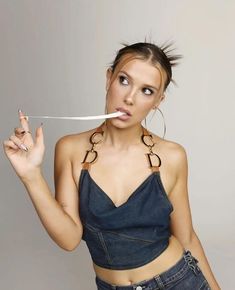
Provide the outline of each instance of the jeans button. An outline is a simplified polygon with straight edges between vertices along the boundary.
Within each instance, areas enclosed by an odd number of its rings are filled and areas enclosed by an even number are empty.
[[[136,290],[142,290],[143,289],[142,286],[138,286],[137,285]]]

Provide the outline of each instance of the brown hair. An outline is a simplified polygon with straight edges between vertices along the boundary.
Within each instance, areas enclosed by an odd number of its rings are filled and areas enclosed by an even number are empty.
[[[171,82],[176,84],[172,77],[172,67],[178,64],[177,60],[181,59],[183,55],[174,54],[170,53],[175,49],[171,47],[173,43],[165,44],[161,45],[163,46],[158,46],[155,44],[147,42],[139,42],[130,45],[126,44],[118,51],[114,60],[109,67],[112,69],[113,77],[114,78],[119,69],[116,68],[123,65],[127,62],[135,58],[138,58],[144,60],[149,61],[155,66],[156,66],[161,74],[162,80],[164,79],[164,85],[160,87],[162,87],[162,91],[163,93]],[[163,78],[163,73],[164,71],[165,78]],[[115,72],[116,69],[116,74]]]

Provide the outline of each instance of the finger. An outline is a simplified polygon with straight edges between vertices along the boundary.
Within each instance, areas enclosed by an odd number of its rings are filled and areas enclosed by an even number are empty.
[[[15,136],[16,134],[18,138],[18,136],[23,136],[24,135],[26,131],[22,128],[14,128]]]
[[[40,146],[44,146],[44,138],[43,133],[42,124],[41,122],[41,126],[36,129],[35,140],[35,144]]]
[[[26,131],[30,131],[29,126],[29,124],[27,119],[23,112],[20,110],[17,112],[19,113],[19,117],[22,128]]]
[[[11,137],[10,135],[9,141],[10,139],[13,143],[14,142],[15,145],[18,146],[19,149],[23,149],[24,151],[28,151],[28,147],[23,143],[22,142],[21,140],[14,135],[12,135]]]
[[[14,130],[16,137],[19,137],[17,138],[24,139],[22,138],[28,134],[32,134],[31,133],[30,131],[26,131],[22,128],[15,128]]]
[[[3,143],[5,148],[8,149],[13,149],[18,150],[19,148],[13,141],[9,140],[5,140]]]

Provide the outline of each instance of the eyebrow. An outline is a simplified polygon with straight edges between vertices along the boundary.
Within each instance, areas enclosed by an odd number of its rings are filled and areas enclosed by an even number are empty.
[[[159,88],[157,88],[151,85],[145,84],[144,85],[144,86],[155,89],[157,91],[159,91]],[[127,75],[130,79],[133,79],[132,76],[127,73],[128,72],[123,71],[119,71],[119,73],[123,73]]]

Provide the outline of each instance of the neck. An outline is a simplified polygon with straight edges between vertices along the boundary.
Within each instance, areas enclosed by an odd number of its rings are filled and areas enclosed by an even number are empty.
[[[131,146],[140,144],[141,142],[141,136],[143,133],[143,129],[141,124],[138,124],[134,126],[126,128],[118,128],[114,126],[109,122],[106,121],[106,125],[103,126],[104,133],[104,137],[103,141],[106,145],[114,147],[115,149],[124,150],[128,150]]]

